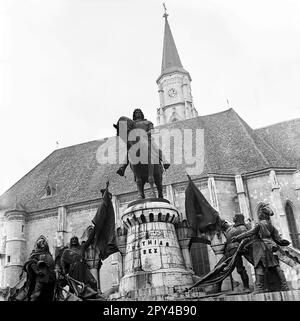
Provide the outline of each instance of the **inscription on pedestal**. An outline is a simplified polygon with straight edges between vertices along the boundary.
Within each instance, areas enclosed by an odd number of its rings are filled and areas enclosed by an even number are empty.
[[[150,286],[154,288],[166,286],[185,285],[192,284],[192,280],[191,271],[186,269],[183,255],[178,240],[174,224],[178,223],[179,217],[178,210],[168,202],[150,199],[136,202],[126,210],[122,216],[122,220],[127,232],[126,253],[124,263],[124,275],[120,283],[120,292],[122,296],[129,291],[134,290],[143,289]]]

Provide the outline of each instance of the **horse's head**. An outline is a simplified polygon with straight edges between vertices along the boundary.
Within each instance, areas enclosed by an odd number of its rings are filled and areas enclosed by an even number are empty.
[[[128,135],[129,131],[133,129],[134,127],[134,123],[130,118],[123,116],[121,117],[120,117],[117,123],[118,124],[113,124],[114,127],[117,131],[117,136],[121,136],[121,138],[124,134]]]

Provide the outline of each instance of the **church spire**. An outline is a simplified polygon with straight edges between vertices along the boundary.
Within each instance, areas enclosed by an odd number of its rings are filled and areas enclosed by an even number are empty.
[[[165,4],[163,4],[164,8],[164,14],[165,24],[163,46],[163,55],[162,60],[161,73],[157,80],[158,89],[160,102],[160,106],[157,110],[157,120],[159,125],[191,118],[197,116],[197,112],[194,107],[191,92],[191,78],[188,72],[183,68],[175,43],[169,24]]]
[[[189,73],[183,68],[183,67],[178,53],[172,33],[170,27],[168,20],[168,13],[167,15],[165,4],[163,4],[165,12],[163,16],[165,20],[164,38],[163,43],[163,52],[161,70],[161,75],[159,78],[164,75],[170,73],[177,71],[183,72],[187,74]]]
[[[172,67],[177,67],[182,68],[182,64],[178,53],[172,33],[168,22],[168,14],[166,13],[166,9],[164,5],[165,11],[165,12],[163,16],[165,19],[164,42],[163,40],[163,53],[161,71],[162,73],[168,69]]]

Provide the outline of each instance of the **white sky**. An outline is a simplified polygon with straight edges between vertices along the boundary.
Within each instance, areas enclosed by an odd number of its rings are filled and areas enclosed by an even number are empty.
[[[60,148],[116,134],[112,125],[122,114],[131,117],[134,108],[142,107],[146,117],[156,123],[156,109],[159,105],[156,80],[160,73],[162,54],[163,31],[164,27],[162,0],[0,0],[0,108],[1,112],[0,133],[0,194],[7,189],[54,150],[58,140]],[[300,117],[300,0],[166,0],[171,28],[183,66],[191,74],[194,103],[200,115],[215,113],[227,109],[226,98],[241,117],[253,128],[261,127],[285,120]]]

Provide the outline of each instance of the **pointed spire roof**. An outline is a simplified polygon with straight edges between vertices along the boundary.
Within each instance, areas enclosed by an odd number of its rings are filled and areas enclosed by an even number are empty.
[[[163,16],[165,19],[164,39],[163,42],[163,54],[162,59],[161,74],[158,79],[157,81],[164,75],[178,71],[184,73],[189,74],[183,67],[178,53],[172,33],[169,24],[168,19],[168,15],[165,10],[165,14]]]

